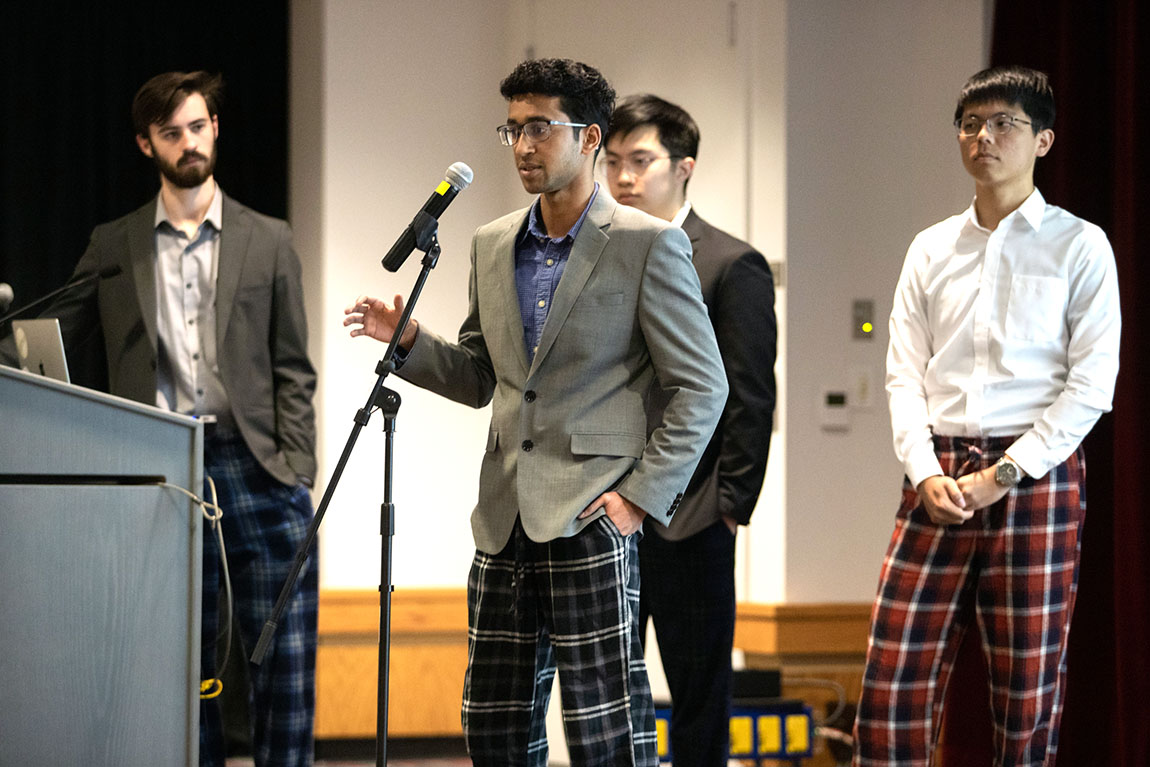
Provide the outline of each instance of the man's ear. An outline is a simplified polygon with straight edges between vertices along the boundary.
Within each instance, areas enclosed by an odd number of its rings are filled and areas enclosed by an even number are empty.
[[[136,137],[137,144],[141,152],[146,156],[153,159],[153,149],[151,144],[150,137],[142,134],[137,134]]]
[[[211,118],[212,126],[213,124],[214,139],[218,139],[219,133],[218,115],[212,115]]]
[[[1049,152],[1054,142],[1055,136],[1053,130],[1048,128],[1039,132],[1037,137],[1038,141],[1035,153],[1036,157],[1043,157]]]
[[[677,159],[674,173],[674,177],[677,182],[684,184],[691,179],[696,161],[694,157],[686,157]]]
[[[593,123],[587,127],[584,133],[582,147],[583,154],[593,154],[599,147],[602,141],[602,132],[599,125]]]

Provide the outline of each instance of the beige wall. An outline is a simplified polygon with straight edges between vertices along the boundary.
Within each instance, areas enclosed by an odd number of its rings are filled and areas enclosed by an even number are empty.
[[[419,268],[415,257],[397,274],[385,273],[377,263],[452,162],[462,159],[475,170],[475,181],[443,217],[439,235],[445,251],[420,301],[418,317],[430,327],[452,337],[465,311],[469,235],[480,224],[528,202],[492,129],[507,115],[496,84],[527,53],[577,57],[599,66],[622,94],[647,89],[679,102],[699,120],[703,137],[691,198],[705,217],[754,243],[773,261],[786,263],[787,284],[778,295],[784,354],[776,371],[785,388],[767,484],[753,526],[740,537],[739,597],[754,601],[870,601],[897,497],[899,470],[892,456],[883,395],[876,390],[870,410],[853,411],[847,433],[824,433],[815,420],[815,393],[825,386],[846,386],[858,368],[881,387],[886,314],[904,250],[914,232],[966,204],[970,193],[951,143],[949,112],[958,86],[985,58],[987,0],[714,1],[684,0],[566,3],[555,0],[376,2],[369,0],[297,0],[293,5],[291,218],[305,266],[314,358],[320,371],[321,475],[331,472],[372,383],[381,345],[348,338],[340,323],[343,306],[363,290],[386,296],[409,292]],[[391,380],[404,399],[397,432],[394,580],[400,586],[461,586],[473,551],[468,521],[488,416]],[[360,439],[321,531],[324,588],[372,588],[378,583],[382,451],[381,419],[375,417]],[[854,297],[874,299],[880,331],[870,343],[849,340],[849,305]]]

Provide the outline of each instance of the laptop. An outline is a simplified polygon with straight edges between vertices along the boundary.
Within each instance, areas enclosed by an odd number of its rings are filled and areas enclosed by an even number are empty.
[[[54,318],[45,319],[13,320],[13,333],[21,368],[26,371],[38,374],[67,383],[70,382],[62,337],[58,319]]]

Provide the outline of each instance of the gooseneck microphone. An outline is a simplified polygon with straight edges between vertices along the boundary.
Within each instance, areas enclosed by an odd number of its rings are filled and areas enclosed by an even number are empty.
[[[473,179],[473,170],[463,162],[455,162],[447,169],[444,180],[440,183],[413,220],[405,229],[382,260],[382,265],[387,270],[393,272],[398,270],[417,246],[417,241],[421,233],[421,219],[425,222],[427,217],[437,220],[459,192],[469,186]]]
[[[97,272],[72,280],[38,299],[0,318],[0,327],[12,319],[46,303],[57,296],[81,286],[100,279],[110,278],[118,275],[123,271],[121,265],[112,265],[102,268]]]

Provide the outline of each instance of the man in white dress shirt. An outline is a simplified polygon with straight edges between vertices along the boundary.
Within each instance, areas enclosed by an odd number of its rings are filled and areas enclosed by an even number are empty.
[[[1120,320],[1115,260],[1102,230],[1046,202],[1032,181],[1035,163],[1053,147],[1054,98],[1046,74],[1019,67],[1002,67],[974,74],[961,91],[954,119],[964,166],[975,182],[975,199],[968,209],[925,230],[911,243],[895,294],[887,362],[887,387],[895,449],[907,472],[902,503],[882,570],[855,730],[855,766],[928,765],[936,743],[946,683],[964,632],[979,630],[988,667],[997,765],[1053,765],[1065,688],[1066,645],[1076,590],[1080,534],[1085,512],[1083,438],[1111,404],[1118,363]]]

